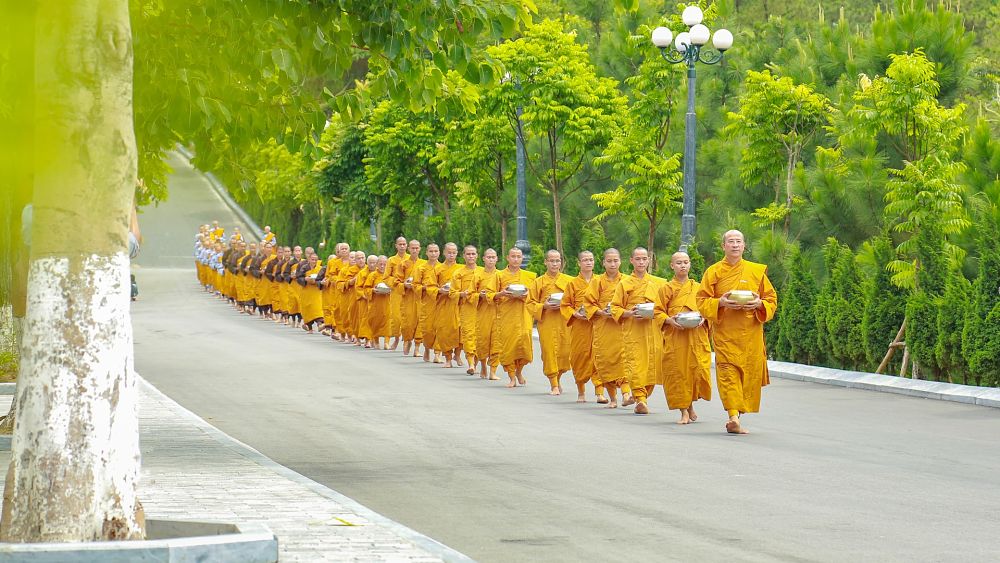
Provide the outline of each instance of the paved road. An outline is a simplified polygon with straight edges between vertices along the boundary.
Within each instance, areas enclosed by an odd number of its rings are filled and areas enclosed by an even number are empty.
[[[700,408],[700,422],[678,428],[658,396],[647,418],[550,396],[537,365],[527,372],[529,386],[514,390],[387,352],[363,351],[238,313],[200,290],[183,259],[197,223],[226,213],[203,184],[176,161],[170,201],[142,217],[147,242],[138,276],[143,295],[134,308],[137,370],[165,393],[226,432],[279,462],[480,561],[687,560],[698,561],[993,560],[1000,548],[1000,410],[782,380],[765,389],[763,413],[745,418],[752,435],[734,438],[721,432],[725,417],[717,400]]]

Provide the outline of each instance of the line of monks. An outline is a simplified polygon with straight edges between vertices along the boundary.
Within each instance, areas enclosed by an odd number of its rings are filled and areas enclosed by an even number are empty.
[[[669,408],[680,411],[679,425],[697,420],[693,402],[711,399],[710,370],[714,343],[717,387],[728,416],[726,432],[745,435],[739,414],[758,412],[762,387],[769,383],[762,325],[774,317],[778,297],[766,274],[766,266],[743,260],[744,236],[738,231],[728,231],[723,238],[724,259],[708,268],[700,282],[689,277],[690,259],[684,251],[673,254],[669,263],[674,275],[670,281],[650,274],[648,250],[638,247],[630,253],[631,274],[621,273],[621,255],[615,248],[603,251],[604,274],[594,274],[595,257],[589,250],[579,253],[579,276],[564,275],[562,255],[553,249],[545,253],[546,272],[539,276],[522,268],[523,255],[517,247],[508,250],[505,268],[498,269],[498,252],[487,248],[480,267],[478,248],[466,245],[459,263],[457,244],[429,245],[421,259],[421,242],[398,237],[393,257],[367,255],[340,242],[324,264],[312,248],[279,246],[269,228],[260,245],[232,237],[224,250],[221,229],[202,226],[195,248],[199,282],[242,312],[328,335],[334,340],[360,347],[396,350],[401,341],[403,354],[450,367],[468,365],[466,373],[494,381],[501,366],[511,388],[526,384],[522,369],[533,360],[532,329],[537,326],[543,371],[555,396],[562,393],[561,376],[571,371],[577,387],[578,402],[584,402],[587,382],[594,386],[598,403],[614,408],[631,406],[640,415],[649,413],[648,401],[656,385],[662,385]],[[679,323],[681,313],[695,314],[695,325]],[[746,295],[736,300],[737,289]]]

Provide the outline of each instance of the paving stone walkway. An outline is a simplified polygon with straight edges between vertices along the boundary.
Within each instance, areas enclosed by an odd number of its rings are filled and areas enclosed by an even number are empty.
[[[140,381],[140,429],[143,460],[141,494],[147,517],[162,519],[264,523],[278,536],[281,561],[379,561],[403,562],[472,561],[465,556],[433,540],[367,509],[354,501],[277,464],[250,447],[228,436],[168,398],[145,381]]]

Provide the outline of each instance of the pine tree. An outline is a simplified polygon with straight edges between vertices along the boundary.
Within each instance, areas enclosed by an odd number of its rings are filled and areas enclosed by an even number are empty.
[[[873,371],[879,366],[905,318],[905,293],[891,283],[891,273],[885,268],[891,261],[896,259],[896,254],[890,239],[884,235],[872,239],[863,244],[858,259],[865,274],[865,280],[862,284],[863,300],[863,309],[861,329],[867,369]],[[896,365],[901,356],[896,354]],[[893,371],[890,367],[889,374]]]
[[[774,351],[776,358],[799,363],[814,364],[821,358],[817,346],[817,332],[815,310],[817,287],[815,280],[798,248],[793,248],[787,262],[788,277],[782,292],[777,322],[780,328]]]
[[[1000,272],[1000,235],[994,227],[981,230],[979,234],[979,271],[973,289],[962,337],[962,352],[966,359],[971,375],[983,385],[1000,385],[1000,354],[996,350],[1000,333]]]
[[[959,269],[952,268],[948,277],[937,316],[937,340],[935,350],[936,361],[946,379],[954,383],[968,383],[968,373],[965,359],[962,355],[962,336],[972,290],[971,285]]]

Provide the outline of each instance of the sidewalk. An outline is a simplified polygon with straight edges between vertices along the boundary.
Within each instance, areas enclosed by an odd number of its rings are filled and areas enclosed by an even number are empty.
[[[279,537],[280,561],[383,561],[404,562],[467,561],[471,559],[431,539],[386,518],[343,496],[276,463],[255,450],[223,433],[170,399],[144,380],[140,380],[140,423],[142,458],[142,477],[140,492],[147,517],[163,519],[264,523]]]

